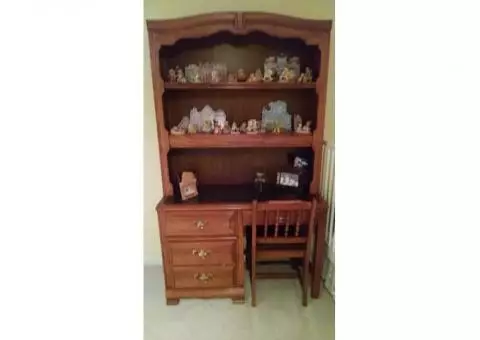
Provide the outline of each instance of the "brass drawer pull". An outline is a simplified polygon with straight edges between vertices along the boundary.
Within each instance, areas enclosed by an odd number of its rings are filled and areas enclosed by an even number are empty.
[[[194,277],[195,279],[203,282],[203,283],[207,283],[209,281],[213,279],[213,274],[211,273],[198,273],[194,275]]]
[[[202,259],[205,259],[210,253],[210,251],[202,249],[193,249],[192,251],[192,255],[196,255]]]
[[[195,222],[195,225],[197,229],[203,230],[205,225],[206,225],[207,222],[205,221],[199,220]]]

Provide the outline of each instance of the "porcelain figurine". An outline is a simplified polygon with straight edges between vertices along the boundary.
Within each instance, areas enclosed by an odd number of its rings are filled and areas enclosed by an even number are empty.
[[[271,76],[272,80],[269,81],[272,81],[277,68],[276,58],[274,56],[270,56],[265,59],[264,66],[264,74],[268,74],[267,73]],[[265,80],[265,75],[264,77],[264,82]]]
[[[235,121],[234,123],[233,121],[231,129],[231,134],[239,134],[240,132],[240,130],[237,125]]]
[[[220,129],[223,129],[226,122],[226,113],[222,110],[218,110],[214,112],[214,116],[213,117],[214,123],[220,127]]]
[[[292,70],[292,71],[294,75],[294,79],[297,79],[300,75],[300,61],[299,57],[295,56],[294,56],[290,58],[288,64],[289,69]]]
[[[258,124],[257,120],[253,119],[252,119],[248,120],[248,121],[246,130],[247,134],[257,134],[258,132]]]
[[[237,81],[242,82],[246,81],[247,79],[247,75],[243,69],[241,67],[237,72]]]
[[[297,133],[304,134],[310,134],[311,132],[311,126],[312,122],[311,121],[307,121],[304,126],[296,130]]]
[[[287,103],[283,101],[274,101],[265,106],[262,111],[262,123],[268,130],[272,130],[278,124],[282,130],[287,131],[291,131],[292,119],[291,115],[287,112]]]
[[[199,65],[193,64],[189,64],[189,65],[185,67],[185,76],[188,82],[195,83],[201,83],[200,70],[200,69]]]
[[[302,128],[302,119],[300,115],[296,114],[294,116],[294,128],[296,132],[300,131]]]
[[[202,132],[205,133],[211,133],[213,129],[213,126],[211,121],[204,121],[202,128]]]
[[[303,83],[305,78],[305,73],[301,73],[299,77],[297,79],[297,83]]]
[[[254,73],[250,73],[249,77],[247,78],[247,82],[251,83],[252,82],[256,82],[255,74]]]
[[[295,76],[293,71],[287,68],[284,68],[281,73],[279,78],[279,82],[286,83],[293,81]]]
[[[235,74],[231,73],[229,73],[228,76],[227,80],[230,84],[231,83],[237,82],[237,79]]]
[[[183,70],[177,66],[176,75],[176,81],[179,83],[186,83],[187,81],[184,74]]]
[[[260,68],[257,68],[256,72],[255,70],[255,76],[256,80],[260,82],[261,81],[263,80],[263,76],[262,72]]]
[[[200,113],[196,107],[195,107],[191,109],[190,114],[190,123],[194,126],[197,131],[202,129],[203,125],[203,123],[202,118]]]
[[[224,134],[230,134],[231,130],[230,126],[228,121],[225,121],[225,123],[223,127],[222,132]]]
[[[168,79],[170,83],[175,83],[176,81],[176,73],[174,69],[170,69],[168,73]]]
[[[307,67],[306,66],[303,82],[306,83],[311,83],[313,81],[313,77],[311,68]]]
[[[250,73],[249,78],[248,77],[247,82],[261,82],[263,79],[263,75],[260,69],[257,69],[255,73]]]
[[[281,127],[279,123],[277,122],[275,122],[272,132],[273,133],[277,134],[281,133]]]
[[[274,74],[272,69],[267,69],[265,72],[263,79],[264,82],[271,82],[275,79],[273,79],[273,74]]]
[[[247,132],[247,123],[245,122],[243,122],[240,127],[240,132],[245,133]]]
[[[287,57],[283,54],[279,54],[281,55],[277,56],[276,62],[277,74],[280,74],[287,66],[288,62]]]
[[[221,127],[219,125],[215,124],[213,131],[213,134],[217,135],[222,133]]]
[[[171,134],[174,135],[183,135],[185,134],[185,130],[181,129],[178,126],[174,126],[170,131]]]
[[[196,126],[193,124],[191,123],[188,125],[188,129],[187,130],[189,134],[196,134],[197,130]]]

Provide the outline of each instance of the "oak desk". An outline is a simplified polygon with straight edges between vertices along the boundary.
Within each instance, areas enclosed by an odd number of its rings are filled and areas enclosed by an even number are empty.
[[[245,227],[252,224],[252,201],[255,197],[260,200],[279,199],[293,199],[291,194],[274,190],[265,190],[263,195],[256,194],[251,186],[211,186],[199,188],[200,195],[196,201],[181,203],[172,196],[163,198],[157,206],[157,211],[162,245],[163,265],[165,277],[167,304],[177,304],[180,298],[189,297],[203,298],[214,297],[228,297],[241,302],[245,300],[244,279],[245,264],[244,259],[244,237]],[[324,201],[319,199],[315,245],[313,254],[311,296],[317,299],[320,294],[324,247],[326,206]]]

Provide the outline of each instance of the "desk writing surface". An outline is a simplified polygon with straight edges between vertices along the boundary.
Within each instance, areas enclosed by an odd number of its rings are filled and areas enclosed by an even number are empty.
[[[261,192],[255,189],[254,184],[250,184],[246,185],[207,185],[199,186],[198,188],[199,196],[193,199],[186,201],[182,201],[178,194],[171,197],[167,197],[162,201],[167,205],[183,205],[220,204],[236,203],[240,204],[251,203],[255,198],[259,201],[274,200],[309,200],[311,196],[307,193],[301,193],[294,189],[286,188],[282,188],[275,185],[265,185],[263,190]]]

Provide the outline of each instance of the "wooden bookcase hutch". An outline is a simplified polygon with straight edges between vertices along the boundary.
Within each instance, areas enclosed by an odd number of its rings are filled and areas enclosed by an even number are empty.
[[[178,19],[147,21],[163,190],[164,197],[157,206],[165,277],[167,303],[176,304],[182,297],[228,297],[238,301],[244,301],[244,227],[251,222],[251,188],[255,171],[262,169],[271,182],[277,170],[286,164],[290,152],[303,152],[311,157],[312,167],[309,190],[312,195],[318,194],[321,171],[331,20],[308,20],[273,14],[253,12],[225,12],[200,15]],[[287,101],[289,113],[299,113],[304,120],[312,120],[313,133],[305,135],[293,134],[224,135],[202,134],[171,135],[168,131],[195,107],[201,109],[207,104],[216,109],[221,108],[227,113],[227,120],[240,122],[250,119],[260,119],[263,106],[274,100]],[[265,57],[281,53],[300,57],[301,65],[312,67],[314,83],[233,83],[199,84],[189,83],[183,84],[167,82],[169,69],[203,61],[225,62],[230,70],[245,69],[247,74],[263,67]],[[324,247],[324,205],[319,198],[317,238],[313,263],[312,296],[319,297]],[[187,170],[194,170],[198,178],[200,199],[194,202],[179,202],[175,197],[174,185],[177,174]]]

